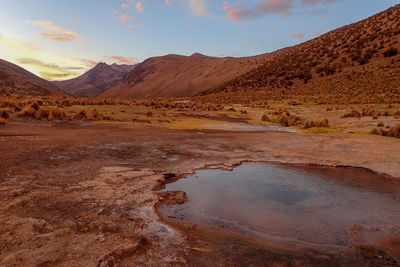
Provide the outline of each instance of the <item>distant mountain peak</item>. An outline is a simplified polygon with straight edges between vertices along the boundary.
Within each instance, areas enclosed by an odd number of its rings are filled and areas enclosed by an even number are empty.
[[[193,54],[189,57],[202,58],[212,58],[212,57],[204,55],[205,54],[197,53],[197,52]]]
[[[86,72],[80,76],[70,80],[53,82],[63,91],[78,97],[94,97],[102,92],[119,81],[130,71],[136,66],[134,65],[118,64],[114,63],[110,65],[104,62],[99,62],[91,69]]]

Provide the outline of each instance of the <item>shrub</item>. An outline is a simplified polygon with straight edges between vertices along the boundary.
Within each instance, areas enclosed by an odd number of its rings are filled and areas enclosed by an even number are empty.
[[[16,116],[21,117],[31,117],[36,118],[36,112],[37,112],[33,107],[29,106],[30,107],[26,107]]]
[[[5,125],[8,121],[4,118],[0,117],[0,125]]]
[[[84,109],[81,110],[81,111],[73,116],[72,119],[77,120],[82,120],[88,118],[87,113],[88,112]]]
[[[0,110],[0,118],[7,119],[11,118],[10,117],[10,112],[6,110]]]
[[[370,131],[370,134],[380,135],[390,137],[400,138],[400,124],[398,124],[390,128],[389,126],[389,130],[385,131],[386,130],[379,129],[379,130],[375,128]]]
[[[66,116],[65,112],[60,110],[53,107],[50,111],[48,115],[48,120],[58,119],[63,120]]]
[[[36,111],[38,111],[40,108],[40,106],[38,102],[36,101],[35,101],[31,103],[30,107]]]
[[[307,121],[304,126],[304,129],[312,128],[316,127],[317,128],[325,128],[329,127],[329,123],[328,119],[323,119],[319,120],[315,120]]]
[[[381,122],[380,121],[377,125],[377,127],[384,127],[384,124]]]
[[[396,125],[389,129],[390,130],[386,132],[385,135],[391,137],[400,138],[400,124],[398,124]]]
[[[263,114],[261,118],[261,121],[265,121],[270,122],[271,120],[267,114]]]
[[[379,130],[375,128],[373,128],[370,132],[370,134],[378,135],[382,135],[382,130]]]
[[[394,56],[398,54],[398,49],[393,47],[388,48],[384,53],[383,52],[384,57],[390,57]]]
[[[92,119],[99,120],[104,119],[104,118],[103,114],[96,109],[95,109],[91,111],[90,114],[90,118]]]
[[[341,118],[345,118],[352,117],[360,118],[362,115],[358,110],[354,110],[354,108],[352,111],[341,116]]]

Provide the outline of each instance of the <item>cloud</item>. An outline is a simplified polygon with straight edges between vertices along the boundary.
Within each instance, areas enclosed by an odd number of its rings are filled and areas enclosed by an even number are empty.
[[[76,58],[55,53],[51,53],[48,49],[45,49],[41,43],[33,39],[28,40],[15,37],[6,33],[0,34],[0,58],[14,63],[43,78],[52,80],[55,79],[69,79],[74,78],[94,66],[97,62],[87,58]]]
[[[304,38],[306,36],[302,33],[291,33],[290,36],[292,37],[300,40]]]
[[[81,66],[63,66],[51,63],[46,63],[40,60],[33,58],[26,57],[24,58],[18,58],[17,61],[18,64],[26,65],[35,68],[38,72],[40,76],[45,79],[51,80],[58,79],[72,78],[78,75],[77,71],[82,71],[86,69],[85,67]]]
[[[119,21],[118,26],[122,28],[124,28],[129,31],[133,31],[135,27],[134,25],[129,25],[128,23],[135,18],[127,14],[124,14],[120,16],[116,19]]]
[[[36,26],[40,27],[42,31],[37,33],[37,34],[43,38],[61,42],[71,42],[75,40],[79,34],[73,31],[66,30],[64,29],[60,26],[56,25],[51,21],[38,20],[34,21],[29,20],[25,20],[25,22]]]
[[[246,20],[257,19],[269,15],[275,15],[288,16],[293,15],[293,8],[298,7],[311,6],[315,6],[319,4],[325,5],[335,3],[343,0],[258,0],[258,3],[253,6],[246,6],[239,2],[230,5],[228,1],[224,1],[223,7],[218,10],[224,11],[228,19],[235,22],[241,22]],[[322,14],[319,10],[316,14]]]
[[[109,11],[113,14],[117,14],[119,12],[115,9],[113,8]]]
[[[121,8],[124,9],[131,7],[129,6],[131,5],[135,2],[133,1],[129,1],[131,2],[123,3],[121,4]]]
[[[133,17],[127,14],[124,14],[122,15],[117,18],[120,22],[121,25],[125,24],[131,20],[133,19]]]
[[[170,5],[174,3],[182,3],[188,6],[188,7],[194,15],[199,16],[209,16],[209,12],[207,2],[209,1],[207,0],[164,0],[165,5]]]
[[[315,34],[311,35],[315,38],[320,36],[323,32],[319,30],[313,33]]]
[[[142,3],[141,2],[137,2],[136,7],[138,13],[139,11],[139,13],[144,11],[144,7]]]
[[[188,3],[192,11],[192,13],[198,16],[204,16],[208,14],[207,9],[207,7],[206,0],[188,0]]]
[[[138,63],[138,60],[135,58],[130,57],[116,56],[110,56],[106,58],[110,60],[111,60],[118,64],[124,64],[133,65]]]

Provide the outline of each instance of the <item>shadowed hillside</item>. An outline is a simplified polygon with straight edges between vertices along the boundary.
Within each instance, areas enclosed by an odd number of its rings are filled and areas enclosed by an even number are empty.
[[[16,65],[6,61],[0,59],[0,95],[42,95],[40,96],[49,95],[64,95],[64,93],[60,92],[56,85],[39,77],[28,71]]]
[[[105,63],[98,63],[96,66],[80,76],[76,78],[64,81],[59,81],[53,82],[60,88],[64,91],[72,95],[79,97],[94,97],[98,95],[122,79],[124,75],[133,69],[136,65],[119,65],[115,64],[109,65]]]
[[[302,101],[313,101],[319,103],[363,103],[386,102],[400,102],[400,4],[381,13],[360,22],[335,30],[315,39],[293,47],[288,48],[262,66],[227,82],[201,93],[206,98],[211,93],[210,100],[216,97],[234,100],[239,99],[243,101],[262,99],[269,100],[296,99]]]

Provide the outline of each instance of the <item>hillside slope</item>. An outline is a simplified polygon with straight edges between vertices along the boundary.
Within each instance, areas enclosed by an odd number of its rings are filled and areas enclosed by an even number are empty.
[[[198,93],[243,74],[258,66],[270,57],[269,55],[263,55],[258,57],[246,58],[220,58],[208,57],[197,53],[189,57],[177,55],[170,55],[148,59],[129,72],[123,80],[100,95],[100,97],[133,98],[131,97],[142,98],[162,97],[189,96]]]
[[[289,99],[296,99],[302,101],[312,101],[320,103],[355,103],[400,102],[400,4],[396,6],[360,22],[343,27],[307,42],[287,49],[262,66],[236,78],[200,93],[204,96],[211,94],[210,99],[218,95],[232,100],[237,99],[252,101],[259,99],[272,99],[276,100]]]
[[[64,95],[57,87],[56,85],[39,77],[28,71],[14,64],[4,60],[0,59],[0,95],[12,95],[10,94],[19,95]]]
[[[94,97],[98,95],[122,79],[124,75],[133,69],[136,65],[119,65],[115,64],[109,65],[105,63],[98,63],[96,66],[78,77],[73,79],[62,81],[58,81],[54,82],[57,86],[65,92],[78,97]]]

